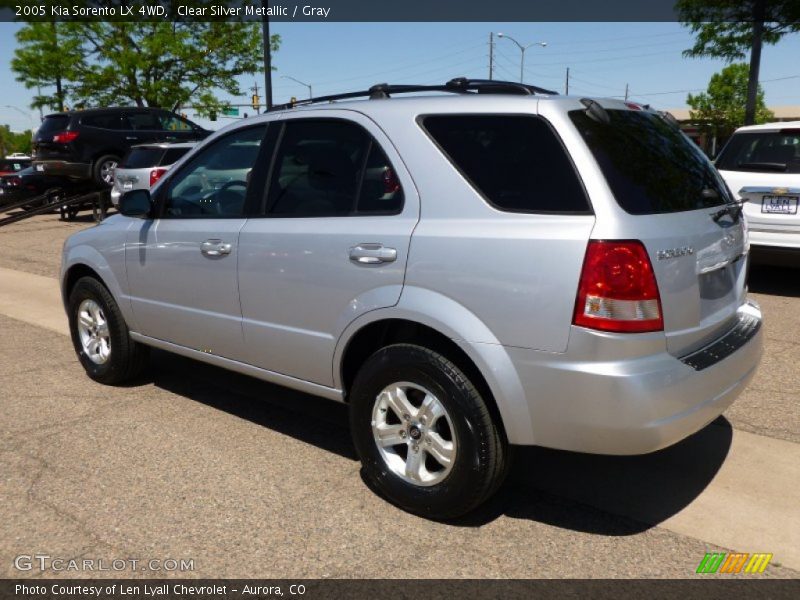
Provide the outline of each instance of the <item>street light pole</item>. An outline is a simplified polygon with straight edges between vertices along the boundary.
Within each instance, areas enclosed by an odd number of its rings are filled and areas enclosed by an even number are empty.
[[[293,81],[308,88],[309,92],[309,100],[313,99],[313,93],[312,86],[293,77],[287,75],[283,75],[282,78],[285,78]]]
[[[524,69],[525,51],[529,48],[533,46],[547,47],[547,42],[542,41],[529,44],[526,46],[523,45],[511,36],[503,33],[498,33],[498,38],[505,38],[511,41],[518,46],[521,52],[520,77],[520,83],[524,82],[523,81],[524,75]]]

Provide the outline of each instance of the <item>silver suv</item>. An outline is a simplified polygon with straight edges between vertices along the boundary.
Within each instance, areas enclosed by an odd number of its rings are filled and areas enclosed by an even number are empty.
[[[507,472],[510,445],[536,445],[589,453],[640,454],[666,447],[701,429],[730,405],[754,374],[762,352],[761,311],[745,297],[748,247],[740,210],[712,165],[667,116],[630,102],[549,95],[530,85],[459,79],[442,86],[377,86],[366,92],[324,98],[232,124],[198,145],[153,188],[123,194],[120,215],[73,235],[64,246],[61,283],[76,352],[90,378],[112,385],[134,378],[145,365],[147,347],[159,348],[350,405],[352,436],[369,485],[401,508],[432,518],[450,518],[468,512],[491,495]],[[224,183],[207,175],[225,163]]]

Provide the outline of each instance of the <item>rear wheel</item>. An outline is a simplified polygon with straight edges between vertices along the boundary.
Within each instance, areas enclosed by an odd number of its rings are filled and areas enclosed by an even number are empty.
[[[114,179],[114,171],[119,161],[119,157],[112,155],[105,155],[98,158],[93,165],[93,177],[96,182],[110,187],[113,183]]]
[[[410,512],[434,519],[454,518],[465,514],[487,499],[497,489],[506,472],[507,446],[481,394],[458,366],[444,356],[426,348],[409,344],[398,344],[381,349],[368,359],[356,377],[350,398],[352,436],[362,464],[362,472],[367,483],[391,502]]]
[[[72,342],[82,366],[92,379],[105,384],[118,384],[134,378],[142,372],[147,364],[148,348],[134,341],[130,338],[127,326],[116,302],[104,285],[92,277],[83,277],[77,281],[70,294],[68,304],[68,313]]]

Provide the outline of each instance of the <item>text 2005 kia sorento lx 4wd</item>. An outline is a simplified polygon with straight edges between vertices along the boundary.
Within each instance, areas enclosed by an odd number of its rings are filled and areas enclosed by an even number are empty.
[[[746,296],[748,248],[742,214],[712,165],[667,116],[628,102],[554,96],[532,86],[460,79],[438,87],[384,85],[237,122],[214,134],[186,155],[151,191],[139,190],[122,195],[119,215],[71,236],[64,246],[61,282],[75,350],[89,377],[109,385],[128,380],[141,371],[150,345],[350,405],[352,436],[370,486],[404,509],[435,519],[466,513],[494,493],[507,470],[509,445],[536,445],[589,453],[636,454],[659,450],[699,430],[727,409],[753,375],[762,353],[761,312]],[[409,91],[431,94],[398,97]]]

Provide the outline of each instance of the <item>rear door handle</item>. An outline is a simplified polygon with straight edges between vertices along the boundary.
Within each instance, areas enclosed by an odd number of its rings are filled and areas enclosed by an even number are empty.
[[[353,262],[366,265],[372,265],[391,262],[395,261],[397,257],[397,251],[393,248],[385,247],[381,244],[373,243],[362,243],[349,249],[349,259]]]
[[[230,254],[232,250],[232,245],[229,243],[225,243],[221,240],[217,239],[211,239],[201,243],[201,251],[203,255],[211,257],[219,257]]]
[[[139,137],[133,136],[126,136],[126,140],[137,140],[138,138]]]

